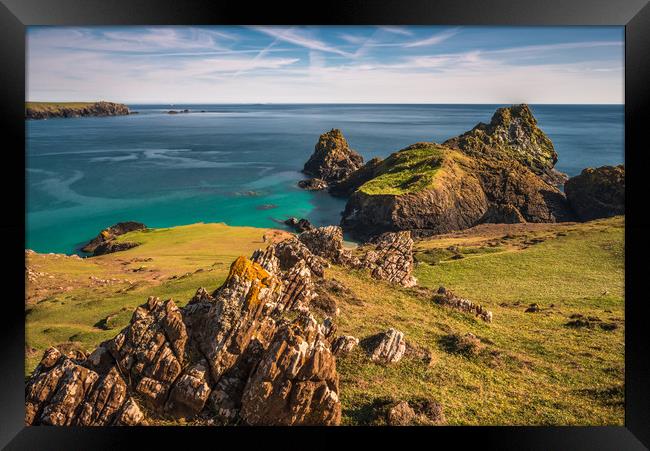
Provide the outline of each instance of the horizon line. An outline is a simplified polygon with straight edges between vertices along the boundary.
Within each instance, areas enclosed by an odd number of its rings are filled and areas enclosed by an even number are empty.
[[[99,99],[100,100],[68,100],[62,101],[40,100],[25,100],[26,103],[30,102],[39,103],[91,103],[104,101],[107,102],[137,105],[167,105],[171,106],[178,105],[507,105],[505,104],[514,105],[524,104],[533,105],[593,105],[616,106],[624,106],[626,103],[571,103],[541,102],[478,102],[474,103],[458,102],[161,102],[116,101]]]

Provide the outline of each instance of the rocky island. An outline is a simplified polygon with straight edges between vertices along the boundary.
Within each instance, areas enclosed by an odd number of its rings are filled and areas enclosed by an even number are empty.
[[[25,107],[25,119],[32,119],[65,118],[77,117],[96,116],[100,117],[126,115],[133,114],[126,105],[117,103],[102,101],[97,102],[26,102]]]
[[[567,179],[554,168],[558,157],[551,141],[538,126],[528,105],[515,105],[496,110],[489,124],[480,123],[470,131],[442,143],[426,142],[412,144],[382,160],[376,158],[363,165],[363,158],[350,149],[340,130],[333,130],[321,136],[314,153],[305,166],[305,172],[318,178],[305,182],[300,186],[311,187],[320,179],[333,195],[348,197],[341,224],[345,231],[360,240],[367,240],[382,233],[409,230],[416,236],[427,236],[465,229],[484,223],[549,223],[574,220],[576,215],[566,197],[556,186]]]

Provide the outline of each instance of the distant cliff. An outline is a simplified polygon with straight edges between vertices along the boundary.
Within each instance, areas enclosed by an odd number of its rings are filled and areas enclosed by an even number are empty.
[[[47,102],[26,102],[25,109],[25,119],[31,119],[64,118],[90,116],[110,116],[125,115],[132,114],[126,105],[117,103],[101,101],[99,102],[65,102],[61,103]]]

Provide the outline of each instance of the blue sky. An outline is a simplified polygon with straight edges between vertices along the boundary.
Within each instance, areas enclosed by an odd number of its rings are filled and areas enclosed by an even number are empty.
[[[503,103],[624,103],[624,27],[523,27],[357,26],[282,27],[270,26],[187,27],[29,27],[27,34],[27,99],[34,101],[89,101],[101,99],[129,103]]]

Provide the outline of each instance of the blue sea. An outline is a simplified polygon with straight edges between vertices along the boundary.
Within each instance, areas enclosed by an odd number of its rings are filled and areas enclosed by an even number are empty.
[[[26,121],[26,213],[26,248],[41,252],[73,253],[102,229],[119,221],[131,220],[143,222],[150,227],[165,227],[202,222],[224,222],[228,224],[264,227],[283,227],[278,222],[290,216],[305,217],[317,225],[338,224],[345,202],[321,192],[309,192],[297,188],[296,182],[304,177],[299,171],[312,152],[320,134],[333,128],[340,128],[353,148],[367,160],[376,156],[382,157],[418,141],[443,141],[470,129],[480,121],[488,123],[497,105],[128,105],[137,115],[100,118],[96,117]],[[559,156],[558,169],[573,176],[586,167],[624,163],[624,107],[620,105],[532,105],[532,109],[541,127],[553,141]],[[191,113],[170,115],[165,112],[189,108]]]

